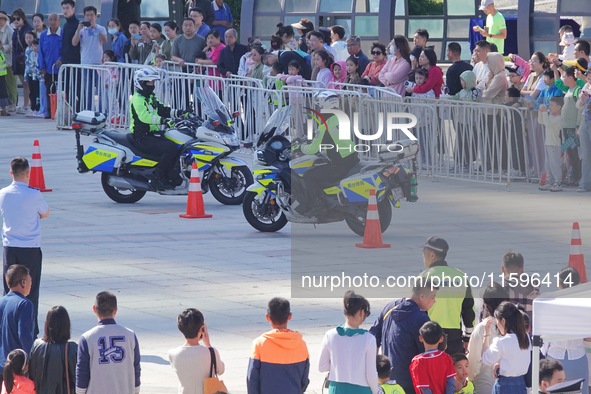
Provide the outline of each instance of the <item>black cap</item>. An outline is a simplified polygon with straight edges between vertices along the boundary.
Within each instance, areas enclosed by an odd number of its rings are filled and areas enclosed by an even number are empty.
[[[423,247],[428,248],[438,253],[447,254],[449,247],[448,243],[443,239],[438,237],[432,237],[427,240],[427,241]]]
[[[567,381],[551,386],[545,390],[549,393],[562,393],[562,394],[566,393],[573,394],[582,392],[581,388],[582,382],[585,380],[582,378],[574,380]]]

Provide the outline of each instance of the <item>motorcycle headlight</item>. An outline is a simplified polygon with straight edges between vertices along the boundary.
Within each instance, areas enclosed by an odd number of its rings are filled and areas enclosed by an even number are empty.
[[[237,135],[236,134],[233,134],[229,135],[223,135],[222,137],[222,141],[223,139],[224,143],[230,146],[238,146],[240,143],[240,141]]]

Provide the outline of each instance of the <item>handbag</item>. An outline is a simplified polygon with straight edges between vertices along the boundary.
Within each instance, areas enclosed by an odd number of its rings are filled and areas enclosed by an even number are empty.
[[[211,346],[209,349],[211,357],[211,365],[210,370],[209,377],[204,380],[203,387],[203,394],[215,394],[219,392],[228,393],[228,390],[225,385],[224,382],[217,377],[217,369],[215,353],[214,349]]]

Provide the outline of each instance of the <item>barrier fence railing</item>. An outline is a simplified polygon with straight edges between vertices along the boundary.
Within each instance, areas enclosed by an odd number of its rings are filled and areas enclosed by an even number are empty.
[[[414,114],[418,120],[416,126],[411,129],[421,146],[418,164],[421,173],[438,177],[449,177],[484,182],[508,183],[513,179],[537,178],[543,169],[543,135],[540,131],[536,116],[530,112],[510,107],[477,102],[401,97],[389,88],[343,84],[334,85],[335,89],[320,88],[315,81],[305,81],[304,86],[290,86],[277,83],[276,78],[268,77],[263,80],[237,76],[227,78],[199,73],[187,73],[170,61],[162,70],[162,80],[156,84],[156,92],[161,101],[174,108],[187,109],[191,104],[200,116],[204,111],[194,93],[197,86],[208,84],[232,112],[240,112],[235,124],[236,131],[243,142],[255,142],[268,119],[275,110],[286,105],[292,105],[292,128],[297,135],[305,136],[310,118],[309,109],[315,109],[314,93],[330,90],[339,97],[339,108],[349,116],[352,124],[361,135],[373,136],[371,140],[354,138],[361,157],[367,160],[377,160],[380,145],[387,146],[389,133],[394,140],[408,137],[395,124],[407,124],[409,119],[391,114]],[[129,129],[129,100],[133,91],[133,73],[144,65],[120,63],[107,63],[101,66],[65,65],[60,68],[59,83],[62,88],[58,96],[57,126],[64,129],[71,126],[74,113],[87,109],[106,113],[108,127]],[[377,145],[367,149],[364,145]]]

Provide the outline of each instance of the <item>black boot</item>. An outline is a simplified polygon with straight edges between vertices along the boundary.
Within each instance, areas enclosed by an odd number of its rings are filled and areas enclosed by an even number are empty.
[[[157,191],[162,191],[167,189],[167,181],[163,171],[159,169],[155,169],[153,173],[152,178],[150,182],[153,188]]]

